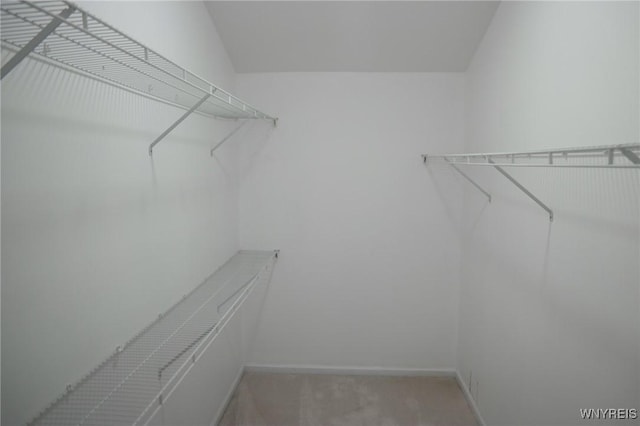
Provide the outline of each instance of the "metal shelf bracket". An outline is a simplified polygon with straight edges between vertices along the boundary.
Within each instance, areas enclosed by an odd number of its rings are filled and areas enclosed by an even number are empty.
[[[469,176],[461,170],[454,164],[445,158],[443,159],[458,173],[469,182],[477,189],[484,194],[487,198],[490,203],[492,201],[492,197],[490,193],[483,188]],[[428,164],[428,155],[422,155],[424,164]]]
[[[640,164],[640,157],[633,152],[629,149],[625,147],[620,147],[619,149],[625,157],[635,165]]]
[[[157,144],[172,131],[183,121],[205,102],[212,94],[208,93],[200,99],[196,104],[187,111],[158,137],[150,144],[149,149],[149,155],[152,156],[153,154],[153,147]]]
[[[501,167],[493,163],[493,160],[487,156],[487,162],[495,165],[492,166],[510,181],[523,192],[541,207],[549,214],[549,220],[553,222],[554,215],[552,210],[545,204],[509,174]]]
[[[468,181],[476,188],[486,196],[489,202],[493,201],[492,200],[491,194],[489,193],[478,184],[471,178],[461,170],[453,164],[449,162],[450,166],[461,175]]]

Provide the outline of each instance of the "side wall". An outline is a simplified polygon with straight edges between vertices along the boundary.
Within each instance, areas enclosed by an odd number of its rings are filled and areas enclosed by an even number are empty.
[[[579,408],[640,408],[640,269],[640,173],[636,170],[562,169],[507,169],[556,212],[551,224],[545,212],[493,169],[469,168],[469,172],[494,195],[491,205],[472,187],[466,186],[458,363],[458,371],[470,387],[487,425],[554,425],[599,424],[593,421],[580,422]],[[639,6],[637,2],[502,2],[467,74],[467,152],[507,151],[639,142]]]
[[[222,148],[213,160],[207,149],[234,124],[193,115],[157,146],[152,160],[147,153],[149,143],[182,114],[182,110],[28,59],[2,81],[2,425],[23,424],[65,389],[66,385],[77,380],[227,260],[237,249],[237,201],[236,156],[231,146]],[[196,2],[93,3],[79,5],[171,59],[224,88],[234,90],[235,73],[203,4]]]
[[[251,364],[297,367],[306,366],[337,368],[454,369],[460,252],[458,228],[462,194],[459,180],[448,172],[432,174],[422,163],[420,153],[456,151],[463,149],[463,74],[283,73],[277,74],[238,74],[238,92],[280,116],[277,129],[251,128],[252,135],[242,142],[240,200],[240,241],[243,246],[259,248],[274,247],[282,250],[265,305]]]

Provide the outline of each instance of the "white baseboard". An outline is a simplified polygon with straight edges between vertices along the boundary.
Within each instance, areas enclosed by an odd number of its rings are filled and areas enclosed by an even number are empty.
[[[457,372],[453,369],[426,369],[404,368],[372,367],[344,366],[298,365],[281,365],[259,364],[246,364],[245,371],[272,373],[298,374],[325,374],[348,375],[369,375],[392,376],[426,376],[455,377]]]
[[[487,426],[481,415],[478,407],[470,392],[462,378],[458,370],[455,374],[458,384],[462,391],[464,395],[480,426]]]

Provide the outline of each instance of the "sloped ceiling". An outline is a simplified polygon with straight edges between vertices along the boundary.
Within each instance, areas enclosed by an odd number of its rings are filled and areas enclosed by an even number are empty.
[[[237,72],[314,72],[347,71],[360,72],[454,72],[466,69],[494,14],[499,2],[490,1],[206,1],[207,7]]]

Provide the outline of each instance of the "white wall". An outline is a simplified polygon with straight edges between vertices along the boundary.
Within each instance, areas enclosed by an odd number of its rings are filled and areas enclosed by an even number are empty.
[[[193,116],[157,147],[152,161],[147,154],[148,143],[183,112],[33,61],[26,62],[2,82],[2,424],[22,423],[206,276],[239,247],[282,249],[250,363],[301,366],[449,369],[458,368],[465,380],[473,373],[472,392],[488,425],[567,425],[577,423],[578,408],[635,408],[640,397],[640,245],[639,241],[640,187],[637,171],[583,170],[516,170],[512,173],[555,209],[557,219],[550,225],[543,211],[492,170],[471,170],[495,196],[491,205],[448,169],[427,169],[420,163],[419,153],[525,149],[638,141],[638,3],[502,3],[466,77],[462,74],[249,74],[237,76],[238,94],[281,118],[276,130],[256,122],[212,161],[207,148],[229,125]],[[156,2],[152,3],[84,4],[91,11],[195,72],[233,91],[234,72],[202,3]],[[240,176],[235,175],[235,145],[241,149]]]
[[[468,171],[492,193],[494,201],[489,205],[473,187],[466,186],[458,367],[465,382],[472,376],[471,390],[488,425],[579,425],[579,408],[640,408],[640,241],[640,177],[637,170],[557,169],[510,169],[513,175],[556,211],[554,222],[549,223],[546,213],[495,171],[475,168]],[[486,152],[639,142],[639,3],[502,2],[467,73],[467,151]],[[618,424],[636,424],[637,420]]]
[[[282,251],[265,304],[252,363],[264,365],[428,369],[454,369],[455,360],[456,326],[460,252],[458,234],[461,194],[460,181],[449,173],[432,174],[422,165],[420,153],[434,151],[460,151],[463,147],[463,74],[283,73],[278,74],[238,74],[238,93],[271,111],[277,111],[280,121],[275,130],[255,126],[241,143],[240,242],[242,246],[257,248],[278,248]]]
[[[216,159],[209,157],[208,148],[230,128],[230,124],[193,115],[155,148],[153,160],[147,154],[148,144],[184,111],[28,59],[2,81],[2,425],[25,422],[79,378],[204,279],[237,250],[237,200],[236,157],[231,144],[221,149]],[[80,5],[194,72],[232,91],[236,76],[203,4],[196,2],[92,3]]]

